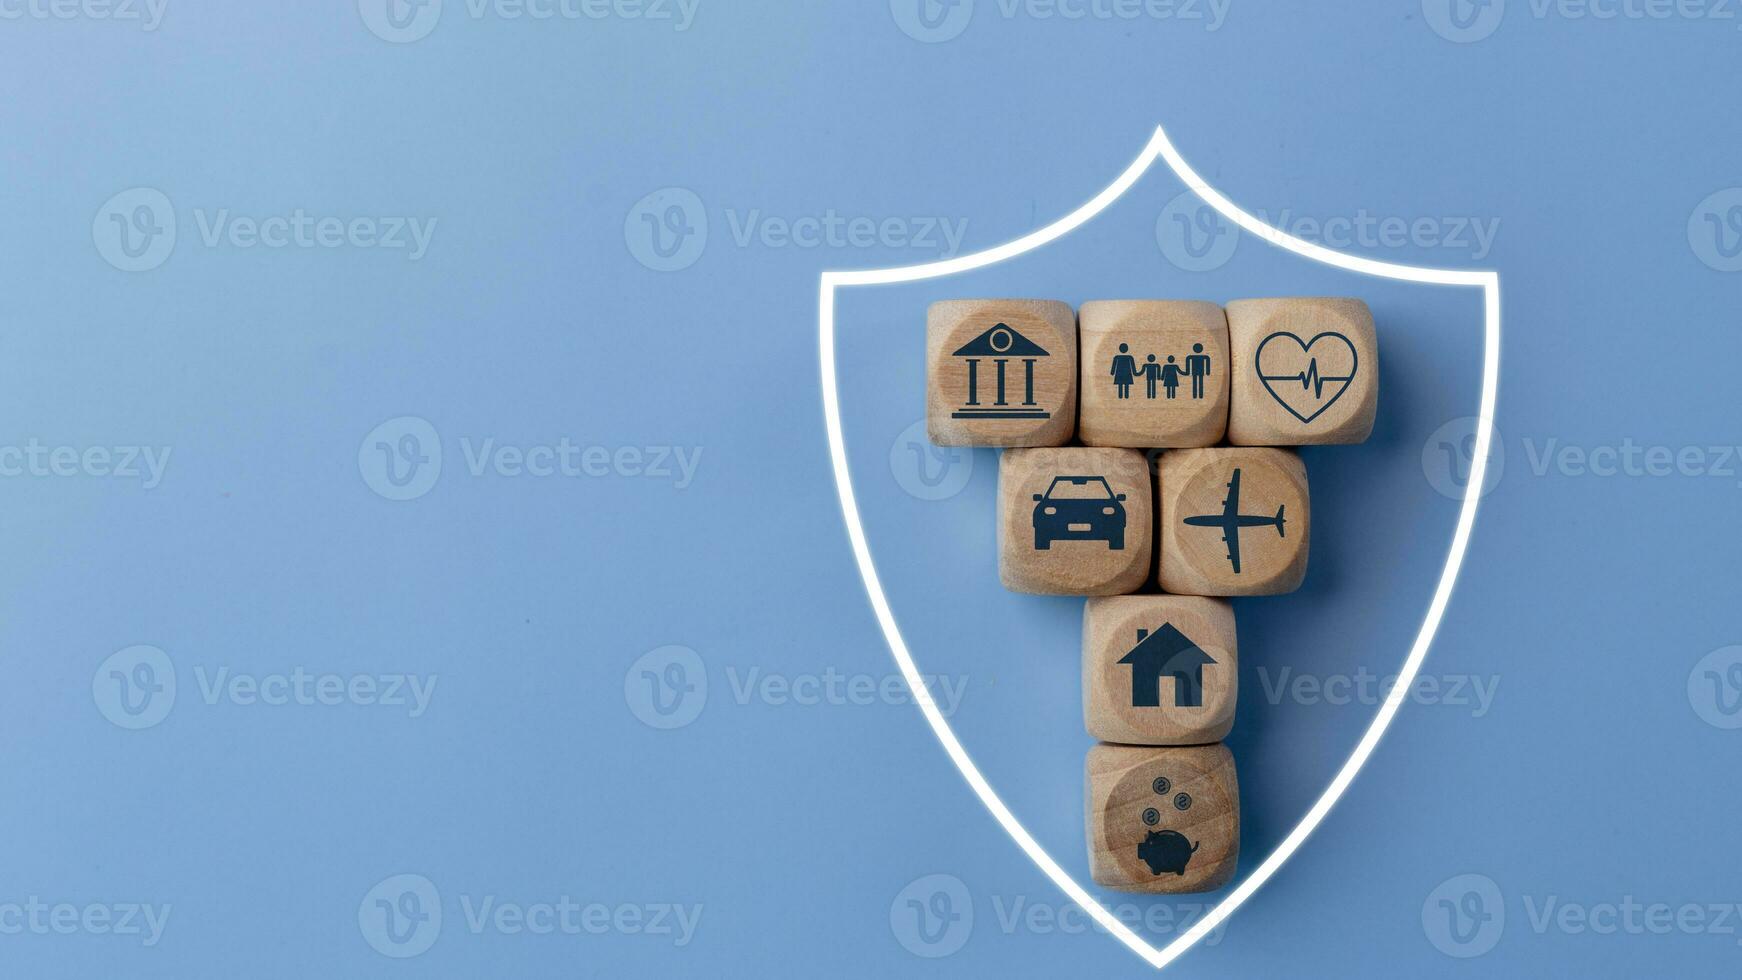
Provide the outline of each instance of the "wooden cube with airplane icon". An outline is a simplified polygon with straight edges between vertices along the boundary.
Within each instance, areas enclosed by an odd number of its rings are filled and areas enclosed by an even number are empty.
[[[1227,439],[1237,446],[1279,446],[1357,443],[1367,440],[1375,423],[1379,387],[1376,330],[1369,306],[1358,298],[1310,298],[1239,299],[1225,305],[1231,350],[1231,403]]]
[[[1074,310],[1064,302],[1022,299],[943,300],[930,305],[927,318],[927,414],[929,439],[938,446],[1059,447],[1070,441],[1076,430],[1077,396],[1077,322]]]
[[[1000,577],[1007,588],[1017,592],[1068,595],[1116,595],[1135,591],[1148,577],[1154,548],[1149,463],[1144,454],[1130,449],[1062,447],[1005,450],[1000,459],[997,515]]]
[[[1300,457],[1291,451],[1272,448],[1210,448],[1164,452],[1158,465],[1159,585],[1164,592],[1187,595],[1238,596],[1280,594],[1298,589],[1306,574],[1311,528],[1307,475]]]
[[[1229,332],[1222,308],[1214,303],[1198,301],[1116,300],[1086,302],[1079,312],[1079,438],[1085,445],[1142,448],[1201,447],[1215,445],[1224,437],[1229,413]]]
[[[1234,610],[1225,600],[1183,595],[1133,595],[1091,598],[1086,603],[1083,625],[1082,675],[1085,728],[1092,737],[1107,742],[1144,745],[1202,745],[1221,741],[1232,728],[1237,698],[1238,667]]]
[[[1233,757],[1223,744],[1159,748],[1101,744],[1089,750],[1085,769],[1085,822],[1091,874],[1098,884],[1119,890],[1147,893],[1188,893],[1212,890],[1230,882],[1237,868],[1240,836],[1239,792]]]

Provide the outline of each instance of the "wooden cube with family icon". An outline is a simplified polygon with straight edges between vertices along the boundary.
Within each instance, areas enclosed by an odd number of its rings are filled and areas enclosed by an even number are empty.
[[[1214,445],[1224,437],[1229,415],[1229,332],[1222,308],[1213,303],[1197,301],[1120,300],[1085,302],[1080,311],[1079,439],[1087,445],[1141,448],[1199,447]]]

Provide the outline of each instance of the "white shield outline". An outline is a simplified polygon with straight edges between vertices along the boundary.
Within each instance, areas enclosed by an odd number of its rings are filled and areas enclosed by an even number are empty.
[[[1115,181],[1089,201],[1056,222],[992,249],[937,262],[877,270],[825,271],[820,276],[819,325],[821,388],[834,477],[855,559],[875,613],[893,655],[932,730],[968,784],[1009,835],[1053,882],[1109,933],[1160,970],[1216,929],[1281,868],[1328,814],[1375,749],[1413,683],[1440,624],[1463,561],[1479,505],[1492,436],[1499,364],[1500,316],[1499,277],[1496,271],[1458,270],[1406,266],[1348,255],[1291,236],[1245,213],[1195,173],[1158,125],[1146,147]],[[1481,288],[1484,295],[1485,320],[1482,385],[1472,466],[1448,556],[1423,622],[1396,682],[1356,747],[1321,796],[1272,853],[1223,900],[1167,945],[1158,949],[1107,910],[1050,857],[1014,816],[978,769],[933,700],[900,633],[876,571],[859,514],[846,457],[838,402],[834,342],[835,291],[841,287],[900,283],[940,277],[984,267],[1039,248],[1081,226],[1127,192],[1159,157],[1195,195],[1249,234],[1316,262],[1372,276],[1426,284]]]

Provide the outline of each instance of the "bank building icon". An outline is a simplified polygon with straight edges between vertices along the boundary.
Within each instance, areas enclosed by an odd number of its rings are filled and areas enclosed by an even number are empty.
[[[1049,356],[1047,351],[1003,322],[1000,322],[954,352],[952,356],[964,360],[967,374],[967,398],[965,404],[951,415],[958,419],[1047,419],[1051,414],[1037,405],[1034,395],[1034,370],[1037,359]],[[981,384],[989,384],[993,390],[990,405],[981,400]],[[1020,362],[1020,379],[1013,377],[1016,371],[1011,365],[1012,361]],[[994,377],[989,381],[983,376],[988,366],[987,361]]]

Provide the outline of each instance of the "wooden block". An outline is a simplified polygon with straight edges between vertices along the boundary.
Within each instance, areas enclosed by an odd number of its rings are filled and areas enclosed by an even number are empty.
[[[1005,450],[1000,459],[998,517],[1001,579],[1006,587],[1017,592],[1072,595],[1112,595],[1135,591],[1148,577],[1154,543],[1148,458],[1135,450],[1071,447]]]
[[[1009,299],[1005,300],[952,300],[933,303],[927,313],[927,410],[929,439],[939,446],[981,446],[1026,447],[1063,445],[1073,437],[1076,425],[1076,316],[1069,305],[1054,301]]]
[[[1083,632],[1082,686],[1086,730],[1101,741],[1143,745],[1200,745],[1220,742],[1232,728],[1237,697],[1238,666],[1234,612],[1228,602],[1217,599],[1175,594],[1092,598],[1086,603]]]
[[[1160,532],[1159,584],[1164,591],[1178,594],[1216,596],[1280,594],[1298,589],[1306,573],[1311,525],[1307,477],[1304,464],[1294,452],[1270,448],[1219,448],[1170,451],[1162,454],[1158,469]]]
[[[1240,833],[1239,796],[1233,757],[1224,745],[1161,748],[1097,745],[1089,751],[1086,764],[1086,822],[1090,867],[1096,883],[1121,890],[1150,893],[1186,893],[1212,890],[1229,882],[1237,869]]]
[[[1223,439],[1229,412],[1229,332],[1222,308],[1212,303],[1197,301],[1120,300],[1087,302],[1080,309],[1080,400],[1078,438],[1087,445],[1143,448],[1211,446]]]
[[[1374,322],[1367,304],[1356,298],[1281,298],[1241,300],[1226,304],[1232,354],[1232,399],[1228,438],[1233,445],[1291,445],[1360,443],[1370,435],[1375,420],[1379,386],[1379,363]]]

